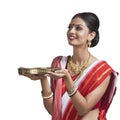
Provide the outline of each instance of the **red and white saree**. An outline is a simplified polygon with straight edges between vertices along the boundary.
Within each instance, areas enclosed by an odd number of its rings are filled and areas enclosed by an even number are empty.
[[[78,90],[84,97],[95,89],[104,81],[107,76],[111,74],[111,78],[110,83],[104,95],[101,99],[93,108],[93,109],[97,108],[99,109],[99,113],[98,120],[106,120],[106,114],[109,107],[111,103],[116,90],[116,86],[115,86],[118,74],[104,61],[100,60],[99,60],[95,62],[86,69],[84,71],[80,77],[78,79],[76,76],[72,76],[75,85],[76,84],[78,86]],[[53,111],[52,120],[81,120],[81,117],[77,112],[71,100],[66,91],[66,87],[65,86],[64,81],[62,78],[57,80],[51,79],[51,85],[54,91],[54,104]],[[63,56],[59,56],[54,59],[52,63],[52,67],[57,67],[66,68],[68,57]]]

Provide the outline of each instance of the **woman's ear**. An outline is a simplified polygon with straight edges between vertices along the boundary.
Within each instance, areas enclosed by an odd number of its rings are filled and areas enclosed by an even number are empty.
[[[96,36],[96,32],[94,31],[90,33],[89,34],[89,40],[87,41],[92,41],[95,37]]]

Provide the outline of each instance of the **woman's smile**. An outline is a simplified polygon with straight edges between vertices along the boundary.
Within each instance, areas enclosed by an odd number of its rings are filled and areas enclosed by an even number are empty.
[[[78,38],[74,35],[69,35],[68,38],[71,42],[72,41]]]

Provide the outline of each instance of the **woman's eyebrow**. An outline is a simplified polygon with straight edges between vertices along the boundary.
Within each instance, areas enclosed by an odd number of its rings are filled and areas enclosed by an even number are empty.
[[[78,26],[87,27],[81,24],[73,24],[75,23],[69,25],[76,26]]]

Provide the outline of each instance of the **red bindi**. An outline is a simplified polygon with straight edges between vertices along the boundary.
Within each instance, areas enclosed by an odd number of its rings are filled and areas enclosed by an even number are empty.
[[[75,23],[73,23],[72,26],[75,26]]]

